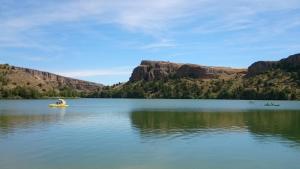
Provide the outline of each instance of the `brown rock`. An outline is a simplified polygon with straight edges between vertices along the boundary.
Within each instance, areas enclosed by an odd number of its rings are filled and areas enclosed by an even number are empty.
[[[292,55],[287,58],[283,59],[282,58],[279,62],[279,67],[283,69],[290,70],[299,70],[300,68],[300,54],[294,54],[296,55]]]
[[[134,69],[132,74],[130,78],[130,81],[134,81],[145,80],[143,81],[161,80],[175,78],[192,78],[199,79],[212,78],[216,78],[221,75],[230,75],[238,73],[242,73],[243,74],[247,71],[244,69],[236,69],[221,67],[211,67],[203,66],[192,64],[180,64],[168,62],[160,61],[142,61],[140,65]]]
[[[259,74],[264,73],[276,67],[277,66],[277,62],[265,61],[260,61],[253,63],[250,67],[249,65],[247,76],[248,77],[254,76]]]
[[[66,87],[82,92],[87,92],[87,93],[96,91],[103,87],[103,86],[104,85],[91,82],[75,79],[62,76],[47,72],[31,69],[19,67],[11,66],[11,68],[7,75],[11,84],[8,84],[8,87],[14,88],[13,82],[14,83],[19,86],[25,86],[26,84],[30,84],[30,86],[39,90],[58,90],[62,88]],[[1,71],[3,71],[3,69],[0,70]]]
[[[200,66],[199,65],[189,64],[185,64],[181,66],[176,73],[176,77],[181,78],[187,77],[190,78],[212,78],[213,76],[213,74],[209,73],[208,69]]]
[[[250,77],[267,72],[268,71],[275,68],[279,68],[283,70],[290,71],[296,71],[300,69],[300,54],[294,54],[296,55],[292,55],[287,58],[282,59],[279,61],[259,61],[254,63],[250,66],[249,66],[247,75],[246,76],[246,77]]]
[[[130,78],[130,81],[136,81],[143,80],[147,81],[156,80],[162,80],[168,78],[173,75],[174,75],[177,70],[180,66],[179,64],[172,63],[168,62],[158,61],[142,61],[140,65],[134,69],[132,74]]]

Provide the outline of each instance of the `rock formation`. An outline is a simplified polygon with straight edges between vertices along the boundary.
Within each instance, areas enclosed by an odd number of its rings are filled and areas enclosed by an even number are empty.
[[[300,54],[294,54],[296,55],[292,55],[287,58],[282,59],[279,61],[259,61],[254,63],[250,66],[249,66],[247,75],[245,76],[250,77],[264,73],[272,69],[281,69],[289,71],[291,70],[295,71],[300,70]]]
[[[231,75],[239,73],[241,74],[245,74],[247,70],[243,69],[235,69],[224,67],[211,67],[192,64],[180,64],[168,62],[160,61],[142,61],[140,65],[134,69],[130,79],[131,82],[136,81],[143,80],[145,81],[160,80],[176,78],[192,78],[197,79],[216,78],[222,75]]]
[[[6,86],[9,88],[13,88],[16,86],[25,86],[35,88],[41,91],[58,90],[67,87],[75,90],[89,93],[90,92],[94,92],[100,89],[103,85],[86,81],[80,80],[75,79],[62,76],[47,72],[41,71],[25,68],[6,65],[2,65],[1,67],[0,65],[0,72],[6,72],[6,76],[8,79],[8,83]]]
[[[131,78],[130,76],[130,81],[136,81],[143,80],[147,81],[156,80],[162,80],[174,75],[175,73],[181,65],[179,64],[169,62],[157,61],[142,61],[140,65],[134,69]]]
[[[252,64],[252,65],[248,67],[248,70],[247,77],[249,77],[264,73],[271,69],[275,68],[277,66],[277,62],[265,61],[259,61]]]

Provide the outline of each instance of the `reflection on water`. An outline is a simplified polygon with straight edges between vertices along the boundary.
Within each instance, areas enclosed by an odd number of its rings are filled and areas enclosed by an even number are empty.
[[[164,134],[168,134],[184,132],[196,132],[200,133],[205,132],[215,132],[238,131],[246,130],[258,136],[266,135],[278,136],[295,141],[300,143],[300,113],[295,111],[264,111],[242,112],[173,112],[165,111],[161,112],[149,111],[135,111],[137,112],[132,112],[130,117],[133,126],[143,135]]]
[[[256,101],[252,103],[248,101],[196,100],[160,100],[126,99],[75,99],[67,101],[70,106],[66,109],[52,109],[47,106],[54,100],[0,100],[0,169],[52,169],[56,168],[73,169],[93,169],[97,168],[114,169],[126,168],[151,169],[178,169],[187,168],[218,169],[222,168],[235,169],[251,169],[255,168],[266,169],[280,169],[284,168],[299,169],[300,145],[300,102],[280,102],[281,107],[264,107],[264,101]]]
[[[48,114],[50,113],[30,114],[14,114],[14,112],[6,111],[2,111],[0,114],[0,134],[5,134],[12,133],[17,129],[24,129],[31,128],[37,125],[44,125],[50,123],[55,123],[64,120],[66,112],[66,109],[62,108],[61,108],[54,113]]]

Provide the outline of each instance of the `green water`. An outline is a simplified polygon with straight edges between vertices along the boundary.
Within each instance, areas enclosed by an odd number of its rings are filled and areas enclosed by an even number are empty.
[[[287,169],[298,169],[300,165],[300,102],[282,101],[274,101],[280,107],[264,107],[265,101],[238,101],[204,100],[152,100],[120,99],[76,99],[67,101],[70,107],[65,109],[55,108],[48,108],[48,104],[55,102],[54,100],[0,100],[0,169],[7,169],[123,169],[242,169]]]

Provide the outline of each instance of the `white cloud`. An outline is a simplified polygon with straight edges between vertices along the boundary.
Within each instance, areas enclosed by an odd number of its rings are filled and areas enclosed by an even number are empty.
[[[154,49],[165,48],[176,47],[176,45],[173,41],[166,39],[162,39],[156,42],[152,43],[151,43],[141,46],[141,49]]]
[[[188,17],[194,17],[194,19],[198,19],[202,17],[212,16],[221,22],[225,21],[242,20],[249,16],[254,15],[260,12],[272,11],[290,9],[295,9],[300,2],[296,0],[288,0],[284,1],[276,0],[255,0],[251,1],[235,0],[225,0],[221,2],[216,0],[195,0],[191,1],[183,0],[154,0],[150,1],[146,0],[114,0],[110,1],[100,0],[85,0],[63,1],[52,4],[42,4],[38,1],[31,0],[31,4],[41,4],[38,9],[34,9],[19,16],[14,16],[3,18],[4,19],[0,25],[5,28],[9,28],[13,31],[18,30],[22,30],[54,23],[55,22],[69,22],[76,21],[88,18],[92,18],[101,23],[116,23],[132,30],[141,29],[144,31],[162,30],[175,22],[181,21],[183,19],[191,19]],[[6,10],[10,10],[8,6]]]
[[[254,0],[250,1],[240,0],[157,0],[113,0],[109,1],[105,0],[88,0],[56,1],[44,3],[38,0],[25,0],[21,3],[27,3],[26,9],[24,6],[19,7],[17,2],[13,3],[7,0],[2,0],[0,5],[3,12],[0,12],[0,47],[13,46],[19,47],[23,45],[33,47],[38,46],[35,42],[34,37],[29,37],[23,32],[35,32],[40,28],[53,24],[68,23],[74,23],[86,20],[91,20],[99,24],[111,24],[118,25],[130,31],[142,32],[150,35],[157,39],[167,39],[166,35],[174,31],[185,32],[191,30],[195,33],[205,34],[209,33],[246,30],[249,29],[257,29],[258,31],[266,27],[271,30],[276,30],[279,32],[286,31],[291,28],[286,26],[282,28],[275,23],[280,23],[282,19],[278,21],[276,19],[270,18],[274,24],[267,20],[262,19],[257,15],[268,13],[293,10],[300,8],[300,0]],[[156,42],[156,44],[150,44],[144,48],[149,49],[157,47],[169,47],[173,45],[166,42]],[[288,20],[288,25],[300,27],[297,21],[285,18],[283,20]],[[182,30],[175,29],[178,25]],[[296,19],[300,20],[298,15]]]
[[[132,70],[132,68],[130,67],[115,67],[117,68],[101,69],[83,70],[78,70],[63,72],[65,71],[59,72],[54,72],[57,74],[68,77],[81,78],[91,77],[100,76],[119,76],[124,75],[128,76],[131,74]]]
[[[5,28],[9,31],[17,31],[29,29],[35,27],[51,24],[55,22],[69,22],[76,21],[88,18],[92,18],[99,23],[114,23],[119,24],[129,29],[143,29],[143,31],[162,28],[166,21],[179,17],[182,14],[180,10],[185,4],[183,0],[166,0],[162,1],[158,0],[148,1],[128,1],[116,0],[112,1],[98,0],[88,0],[84,1],[78,0],[72,1],[65,1],[49,6],[40,6],[39,9],[32,9],[32,11],[27,14],[15,17],[10,17],[2,22],[0,26]],[[32,1],[32,3],[41,3],[38,1]]]

